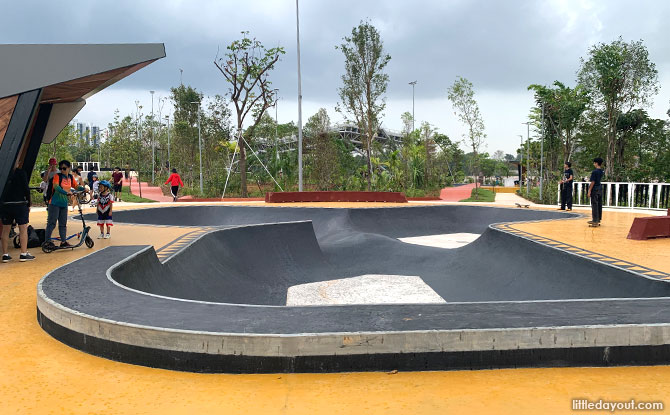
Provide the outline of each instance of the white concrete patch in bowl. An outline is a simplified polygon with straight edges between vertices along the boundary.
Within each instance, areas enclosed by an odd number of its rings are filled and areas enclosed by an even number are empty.
[[[286,306],[331,305],[360,304],[392,304],[415,303],[447,303],[444,299],[439,295],[418,276],[368,274],[355,277],[296,285],[288,288]]]
[[[470,243],[477,239],[481,235],[472,233],[452,233],[450,234],[444,234],[430,235],[414,237],[398,238],[401,242],[412,244],[435,247],[447,249],[452,249],[461,247]]]

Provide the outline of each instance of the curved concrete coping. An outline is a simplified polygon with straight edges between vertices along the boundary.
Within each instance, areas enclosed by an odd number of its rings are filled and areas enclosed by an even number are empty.
[[[38,321],[47,332],[62,342],[89,353],[125,362],[171,369],[204,372],[304,372],[382,370],[433,370],[531,366],[654,364],[670,362],[670,314],[658,312],[670,306],[670,298],[577,300],[388,305],[280,307],[194,301],[152,295],[123,287],[109,278],[110,273],[123,267],[162,267],[152,246],[114,246],[98,251],[55,270],[44,276],[37,286]]]

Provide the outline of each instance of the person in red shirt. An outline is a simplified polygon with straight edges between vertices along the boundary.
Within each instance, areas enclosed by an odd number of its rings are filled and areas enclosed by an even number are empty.
[[[180,176],[175,168],[173,168],[172,173],[169,177],[165,183],[166,184],[170,183],[171,187],[171,193],[173,197],[173,201],[177,201],[178,196],[177,196],[180,184],[183,188],[184,185]]]
[[[122,190],[122,184],[123,174],[120,170],[120,167],[115,167],[112,175],[113,189],[112,187],[113,193],[113,200],[121,202],[120,197]]]

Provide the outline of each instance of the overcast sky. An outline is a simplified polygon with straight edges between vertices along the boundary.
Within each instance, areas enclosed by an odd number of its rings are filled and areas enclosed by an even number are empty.
[[[514,154],[521,134],[526,135],[525,121],[534,99],[526,87],[531,83],[550,84],[556,79],[573,86],[580,59],[594,43],[612,41],[621,35],[626,41],[642,39],[658,69],[661,88],[650,111],[652,116],[667,118],[670,95],[670,49],[667,44],[670,33],[670,2],[658,0],[620,1],[616,0],[484,1],[448,0],[424,1],[302,0],[300,6],[303,107],[304,121],[321,107],[326,108],[333,122],[342,121],[334,109],[338,99],[337,90],[343,70],[343,56],[335,47],[363,19],[368,19],[380,30],[385,49],[392,57],[387,70],[390,80],[383,126],[392,129],[401,130],[400,113],[412,110],[412,87],[407,83],[416,79],[415,111],[417,122],[428,121],[453,139],[461,139],[464,129],[458,122],[446,97],[446,89],[460,74],[473,82],[486,127],[488,153],[499,149]],[[4,43],[126,43],[161,42],[165,44],[167,56],[92,97],[76,119],[105,127],[118,107],[122,114],[133,113],[136,99],[142,101],[145,109],[151,106],[150,90],[156,90],[156,97],[168,95],[169,88],[179,84],[181,67],[184,81],[207,95],[226,94],[227,86],[212,62],[219,46],[223,49],[245,29],[268,46],[282,45],[287,51],[272,76],[273,85],[280,90],[279,122],[297,121],[297,96],[295,6],[294,0],[117,0],[113,1],[71,0],[5,0],[0,17],[0,37]]]

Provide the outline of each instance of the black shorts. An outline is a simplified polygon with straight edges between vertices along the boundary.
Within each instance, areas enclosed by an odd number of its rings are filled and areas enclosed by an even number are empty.
[[[30,208],[24,204],[19,205],[7,205],[3,206],[0,214],[2,223],[4,225],[11,225],[15,220],[18,225],[25,225],[29,223],[29,214]]]
[[[121,192],[122,190],[122,184],[116,184],[114,185],[113,186],[113,191],[117,193]]]

